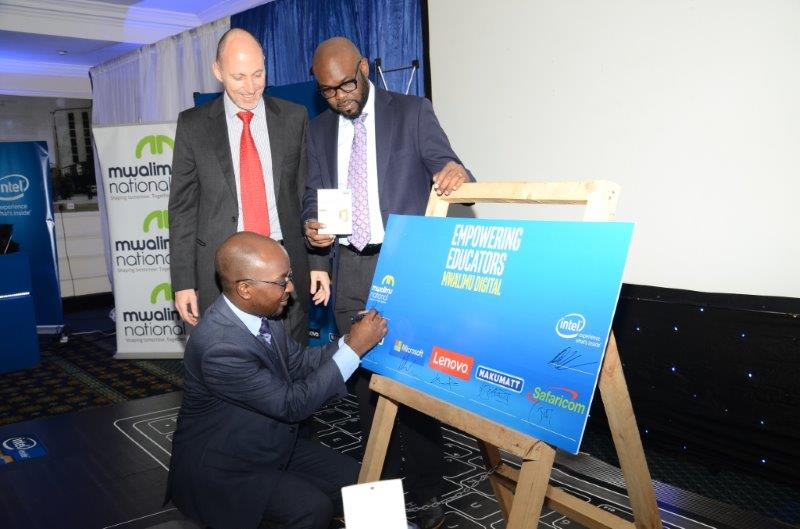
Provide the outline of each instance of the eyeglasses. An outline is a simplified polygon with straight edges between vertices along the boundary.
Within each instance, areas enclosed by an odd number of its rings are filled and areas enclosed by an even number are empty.
[[[246,278],[236,280],[236,282],[256,282],[269,284],[273,284],[278,286],[285,290],[289,282],[293,281],[293,275],[291,269],[284,279],[279,281],[259,280],[258,279]]]
[[[356,70],[353,78],[346,80],[342,83],[334,87],[320,86],[317,91],[320,95],[326,99],[332,99],[340,89],[343,93],[350,93],[356,90],[358,85],[357,78],[361,61],[359,58],[359,62],[356,65]]]

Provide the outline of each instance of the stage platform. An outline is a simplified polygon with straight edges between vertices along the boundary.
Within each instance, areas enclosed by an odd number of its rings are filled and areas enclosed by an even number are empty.
[[[0,427],[0,441],[19,448],[31,457],[0,466],[0,528],[7,529],[197,529],[196,525],[182,517],[171,505],[162,506],[173,430],[182,392],[168,394],[8,425]],[[481,460],[473,439],[445,428],[447,467],[445,500],[448,529],[502,529],[505,525],[488,482],[482,479]],[[786,529],[793,526],[747,512],[656,481],[656,489],[665,529]],[[575,456],[559,453],[551,482],[586,500],[630,519],[630,510],[619,470],[585,454]],[[315,416],[320,441],[342,452],[360,457],[357,407],[350,397],[332,402]],[[530,529],[563,528],[579,529],[584,527],[555,512],[544,512],[537,525],[532,520]]]

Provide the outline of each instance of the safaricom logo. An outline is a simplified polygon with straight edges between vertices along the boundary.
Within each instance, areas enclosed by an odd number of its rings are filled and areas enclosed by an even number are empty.
[[[159,155],[163,154],[165,144],[169,146],[174,151],[174,143],[173,139],[165,135],[150,135],[141,138],[136,147],[135,153],[136,159],[141,159],[144,148],[149,146],[151,155]]]
[[[385,275],[382,279],[380,284],[385,285],[393,287],[395,284],[395,279],[393,275]]]
[[[555,330],[558,336],[567,339],[575,338],[586,327],[586,319],[581,313],[572,313],[561,317],[556,323]]]
[[[153,210],[145,218],[143,224],[143,231],[148,234],[154,221],[156,223],[157,229],[162,229],[160,230],[168,229],[169,221],[168,210]]]
[[[163,293],[164,301],[173,301],[174,298],[170,283],[165,282],[155,286],[151,292],[150,296],[150,300],[151,304],[156,304],[158,299],[159,295]]]
[[[29,186],[29,180],[24,176],[20,174],[10,174],[0,178],[0,200],[5,201],[12,201],[23,197]]]

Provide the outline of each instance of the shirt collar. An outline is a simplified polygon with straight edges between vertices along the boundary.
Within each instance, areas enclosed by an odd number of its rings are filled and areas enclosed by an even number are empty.
[[[236,307],[223,293],[222,295],[225,301],[234,313],[254,336],[257,336],[261,327],[262,321],[261,317],[247,313]]]
[[[239,119],[237,114],[243,110],[237,106],[229,96],[226,91],[223,91],[224,107],[226,116],[229,118]],[[261,97],[258,102],[256,107],[250,110],[256,117],[263,118],[265,119],[265,109],[263,96]]]

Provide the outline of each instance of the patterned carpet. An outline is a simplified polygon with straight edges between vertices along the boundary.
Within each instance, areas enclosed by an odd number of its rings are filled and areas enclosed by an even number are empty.
[[[124,361],[114,360],[115,337],[99,334],[71,337],[68,343],[60,343],[49,337],[42,338],[40,344],[41,364],[36,368],[0,375],[0,425],[18,422],[40,417],[76,411],[83,409],[157,395],[182,389],[182,366],[180,360],[142,360]]]

